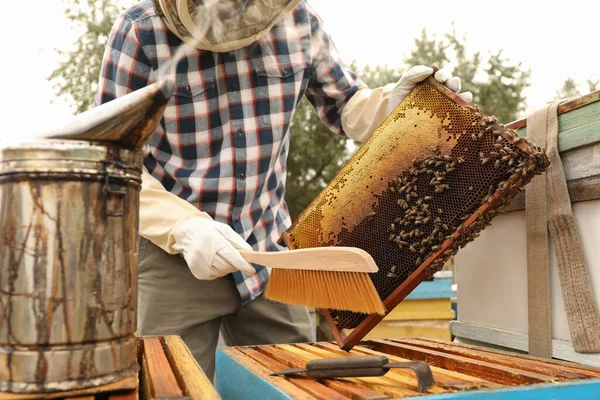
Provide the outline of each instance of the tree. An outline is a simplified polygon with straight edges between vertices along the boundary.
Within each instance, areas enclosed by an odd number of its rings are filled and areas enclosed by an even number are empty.
[[[553,100],[557,100],[566,99],[570,97],[580,96],[582,94],[578,88],[579,84],[573,78],[569,77],[563,82],[562,87],[558,91],[557,90]],[[589,92],[596,91],[600,82],[597,80],[592,80],[591,78],[586,81]]]
[[[414,49],[405,62],[407,66],[420,65],[427,65],[441,67],[447,65],[454,66],[453,75],[461,77],[462,91],[469,91],[473,93],[473,103],[479,105],[485,114],[496,116],[501,123],[508,123],[518,118],[526,108],[525,97],[522,91],[529,86],[530,71],[522,69],[522,63],[509,64],[507,59],[502,56],[502,49],[490,55],[485,63],[479,51],[469,57],[466,47],[466,36],[460,39],[454,30],[450,33],[445,34],[441,40],[437,39],[435,35],[431,39],[424,28],[421,36],[415,39]]]
[[[561,88],[557,91],[555,96],[555,100],[576,96],[580,94],[579,90],[577,89],[577,85],[576,81],[572,78],[568,77],[564,82]]]
[[[54,86],[57,96],[65,96],[76,114],[87,110],[93,106],[94,96],[100,72],[101,61],[111,28],[125,2],[112,0],[64,0],[67,5],[65,14],[73,29],[83,31],[74,44],[74,48],[68,51],[56,49],[59,54],[66,58],[59,63],[58,67],[48,78],[56,82]]]

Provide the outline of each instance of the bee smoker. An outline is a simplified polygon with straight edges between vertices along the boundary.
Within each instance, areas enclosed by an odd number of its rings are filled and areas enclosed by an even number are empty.
[[[44,393],[100,386],[130,377],[138,372],[136,332],[137,300],[137,252],[139,192],[142,172],[142,147],[156,127],[173,90],[171,80],[153,84],[78,115],[69,124],[32,142],[0,150],[0,392],[25,393]]]

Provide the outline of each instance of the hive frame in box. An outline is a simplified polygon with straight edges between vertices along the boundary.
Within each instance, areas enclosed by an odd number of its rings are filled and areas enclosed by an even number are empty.
[[[528,174],[514,173],[506,180],[506,184],[498,186],[493,194],[486,197],[481,206],[459,225],[458,229],[450,235],[440,244],[438,249],[431,254],[389,295],[384,300],[386,311],[385,315],[372,314],[367,316],[348,334],[337,326],[330,310],[320,310],[326,319],[339,346],[346,351],[350,350],[358,343],[404,299],[418,285],[435,271],[440,269],[449,257],[469,242],[493,218],[498,208],[504,205],[536,174],[540,172],[547,166],[547,159],[541,150],[522,139],[517,138],[514,132],[508,131],[494,119],[490,119],[478,111],[470,107],[472,113],[479,113],[479,118],[487,118],[486,127],[492,127],[494,135],[501,136],[525,154],[530,163]],[[416,87],[428,83],[459,106],[469,107],[463,100],[434,79],[430,77]],[[294,229],[303,216],[302,214],[292,227],[283,235],[282,240],[290,249],[302,248],[294,243]],[[382,129],[395,116],[393,111],[388,118],[378,130]],[[307,213],[319,200],[318,196],[307,208],[303,214]],[[338,173],[334,181],[338,178],[346,166],[353,162],[355,155]],[[375,139],[377,131],[362,145],[367,145]],[[536,172],[532,166],[536,161],[541,170]],[[485,130],[482,124],[481,131]],[[532,161],[533,157],[539,157]]]

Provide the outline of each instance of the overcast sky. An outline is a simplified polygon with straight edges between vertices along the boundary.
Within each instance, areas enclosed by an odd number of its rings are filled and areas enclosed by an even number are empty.
[[[452,22],[460,36],[467,34],[467,48],[469,52],[481,51],[483,55],[500,50],[514,63],[520,62],[532,71],[531,80],[532,86],[526,91],[528,111],[532,111],[549,101],[565,79],[571,77],[584,84],[587,79],[600,80],[600,53],[598,49],[598,18],[600,14],[600,1],[532,1],[520,0],[486,1],[463,0],[459,2],[440,1],[370,0],[309,0],[324,19],[327,29],[346,61],[356,60],[361,64],[386,64],[392,66],[402,66],[404,57],[410,53],[416,36],[420,35],[423,28],[440,36],[451,30]],[[0,110],[4,122],[0,137],[0,147],[28,140],[47,128],[68,120],[72,111],[61,101],[51,103],[54,97],[51,83],[45,79],[57,65],[57,57],[53,49],[67,47],[76,37],[63,17],[64,3],[60,0],[32,0],[23,8],[23,2],[6,1],[0,32],[2,47],[0,67],[4,78]],[[587,86],[582,84],[582,90],[587,92]]]

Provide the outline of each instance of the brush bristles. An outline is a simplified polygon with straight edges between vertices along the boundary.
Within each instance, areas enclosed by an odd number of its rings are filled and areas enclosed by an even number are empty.
[[[318,308],[333,309],[384,315],[385,307],[367,273],[318,271],[312,270],[302,270],[272,269],[265,295],[268,299],[280,302]]]

